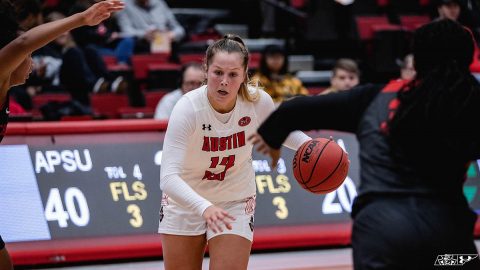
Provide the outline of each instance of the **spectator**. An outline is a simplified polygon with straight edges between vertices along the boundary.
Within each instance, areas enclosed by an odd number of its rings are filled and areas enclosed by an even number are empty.
[[[181,78],[179,88],[167,94],[161,99],[156,108],[154,118],[157,119],[168,119],[170,116],[174,107],[177,102],[184,94],[201,86],[205,79],[205,74],[201,64],[197,63],[190,63],[183,66],[181,73]]]
[[[333,70],[333,74],[330,83],[331,83],[330,87],[323,91],[321,94],[325,94],[334,93],[342,91],[351,89],[359,84],[360,71],[355,61],[348,59],[344,58],[338,60],[334,66]]]
[[[400,62],[400,75],[401,79],[406,80],[412,80],[415,78],[416,74],[415,68],[414,67],[414,63],[413,54],[409,54],[405,56],[404,60]]]
[[[138,52],[150,52],[151,44],[155,39],[157,37],[162,34],[168,39],[168,42],[179,42],[185,35],[185,30],[178,22],[168,6],[163,0],[125,0],[126,9],[118,14],[118,22],[122,35],[126,37],[137,37],[134,50]]]
[[[467,27],[471,30],[474,37],[477,42],[477,47],[480,40],[480,17],[478,4],[470,0],[465,2],[469,3],[462,2],[461,0],[437,0],[436,7],[437,5],[438,19],[449,19],[457,21]]]
[[[42,7],[39,0],[15,0],[17,1],[12,1],[14,6],[15,11],[20,28],[25,31],[43,23]]]
[[[458,21],[461,11],[461,4],[460,0],[437,0],[437,5],[438,19],[448,19],[456,21]]]
[[[114,56],[117,60],[119,64],[129,64],[131,55],[133,54],[135,39],[132,37],[122,37],[118,28],[116,17],[112,17],[96,26],[86,26],[75,29],[72,31],[72,35],[77,45],[83,49],[96,49],[101,56]],[[85,10],[96,2],[92,0],[85,0],[79,1],[72,7],[71,13],[76,13]]]
[[[298,95],[308,95],[308,90],[305,88],[300,80],[288,72],[288,59],[285,49],[277,45],[268,45],[262,53],[259,70],[253,77],[253,81],[259,81],[260,86],[264,87],[265,91],[271,96],[275,103],[279,103],[288,98]]]
[[[57,53],[52,56],[62,60],[60,68],[56,72],[60,82],[61,86],[71,94],[73,100],[80,102],[83,106],[90,106],[90,101],[89,96],[91,92],[122,92],[126,89],[119,90],[126,84],[121,77],[116,78],[112,78],[108,72],[104,63],[99,54],[93,50],[89,51],[89,55],[92,59],[88,62],[87,58],[87,54],[77,46],[69,32],[65,32],[54,40],[51,46]],[[53,12],[47,16],[47,21],[54,21],[59,20],[65,17],[62,13]]]

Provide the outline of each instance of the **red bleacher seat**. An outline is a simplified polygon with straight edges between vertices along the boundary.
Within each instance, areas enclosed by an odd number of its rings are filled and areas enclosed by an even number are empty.
[[[163,96],[169,92],[166,91],[158,90],[156,91],[152,91],[144,92],[144,94],[146,106],[147,107],[155,109],[157,105]]]
[[[205,54],[202,54],[191,53],[187,54],[180,54],[179,56],[179,60],[181,64],[185,64],[191,62],[203,63],[203,60],[205,56]]]
[[[252,52],[254,53],[250,53],[249,68],[251,68],[255,69],[259,68],[261,57],[261,53],[257,52]]]
[[[373,37],[374,33],[373,26],[384,25],[391,25],[388,20],[389,19],[385,16],[357,16],[356,19],[357,26],[359,37],[362,40],[371,40]]]
[[[36,95],[32,97],[32,101],[33,107],[34,109],[38,109],[42,106],[46,104],[51,101],[63,102],[72,100],[70,94],[66,93],[44,93],[42,94]]]
[[[217,33],[203,33],[201,34],[194,34],[190,35],[190,40],[193,42],[203,41],[212,40],[216,40],[222,37]]]
[[[173,63],[152,63],[147,65],[147,69],[148,71],[167,70],[179,70],[181,69],[181,65]]]
[[[89,115],[80,115],[76,116],[62,116],[60,119],[60,121],[86,121],[93,120],[93,116]]]
[[[413,31],[417,29],[419,27],[430,22],[430,18],[428,16],[414,15],[402,15],[404,16],[400,16],[400,21],[402,26],[403,26],[407,29]]]
[[[388,3],[391,1],[387,0],[377,0],[377,5],[381,7],[384,7],[390,4]]]
[[[302,8],[306,6],[308,0],[290,0],[290,5],[295,8]]]
[[[105,65],[110,66],[108,65],[113,65],[117,64],[117,58],[115,56],[111,56],[107,55],[106,56],[102,56],[103,62],[104,60]]]
[[[476,48],[474,54],[474,58],[471,65],[470,66],[470,71],[476,73],[480,73],[480,49],[478,48]]]
[[[149,118],[153,118],[154,112],[155,110],[151,108],[147,107],[133,107],[127,106],[129,107],[122,107],[118,109],[118,113],[122,119],[138,119]]]
[[[374,36],[376,32],[385,31],[397,31],[405,29],[403,27],[399,25],[389,24],[380,24],[376,25],[372,25],[371,28],[373,32]]]
[[[419,0],[420,7],[421,6],[428,6],[432,3],[429,3],[432,1],[428,0]]]
[[[155,64],[164,63],[168,62],[169,54],[139,54],[137,55],[133,55],[131,58],[132,65],[135,79],[146,79],[148,74],[148,66],[151,64]]]
[[[124,63],[118,63],[117,58],[114,56],[102,56],[104,62],[106,66],[108,71],[113,72],[124,72],[132,70],[130,69],[132,68],[128,65]]]
[[[118,108],[130,106],[129,105],[128,97],[126,95],[107,93],[100,94],[95,94],[91,95],[91,106],[94,113],[100,116],[108,118],[117,118],[120,116],[118,112]]]

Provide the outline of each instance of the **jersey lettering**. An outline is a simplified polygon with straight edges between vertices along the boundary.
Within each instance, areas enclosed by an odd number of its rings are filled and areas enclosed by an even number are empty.
[[[228,150],[234,149],[242,147],[246,145],[245,132],[241,130],[241,132],[231,135],[224,137],[210,137],[204,136],[203,141],[202,151],[211,152],[223,151]]]

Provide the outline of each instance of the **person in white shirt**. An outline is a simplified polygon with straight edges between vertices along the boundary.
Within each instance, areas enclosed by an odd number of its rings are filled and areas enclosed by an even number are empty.
[[[234,35],[227,35],[209,46],[205,61],[207,77],[206,85],[185,94],[174,107],[165,136],[161,165],[160,186],[163,192],[161,205],[158,231],[161,235],[163,254],[166,269],[201,269],[205,248],[208,242],[210,261],[210,269],[247,269],[253,236],[256,187],[252,158],[253,146],[245,139],[255,132],[260,123],[274,110],[274,104],[270,96],[264,91],[249,85],[248,70],[249,53],[242,39]],[[285,145],[295,150],[311,138],[300,132],[295,132],[286,140]]]
[[[164,0],[125,0],[125,10],[117,14],[117,19],[118,25],[121,31],[120,35],[123,37],[135,37],[136,39],[133,51],[126,52],[130,57],[133,52],[138,53],[144,53],[151,52],[151,43],[155,40],[167,41],[163,46],[169,47],[171,46],[176,47],[176,43],[180,42],[186,35],[185,28],[178,22],[168,5]]]
[[[188,92],[197,88],[201,86],[205,79],[205,74],[201,64],[193,62],[183,65],[181,72],[181,79],[179,84],[179,88],[163,96],[157,105],[154,116],[154,118],[160,120],[169,119],[173,109],[175,105],[182,96]]]

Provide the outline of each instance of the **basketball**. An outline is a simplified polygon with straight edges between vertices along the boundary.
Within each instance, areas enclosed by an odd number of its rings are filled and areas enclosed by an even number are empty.
[[[333,139],[317,138],[303,143],[296,152],[293,161],[293,168],[294,176],[302,188],[316,194],[324,194],[335,190],[340,186],[348,175],[349,163],[348,155]]]

